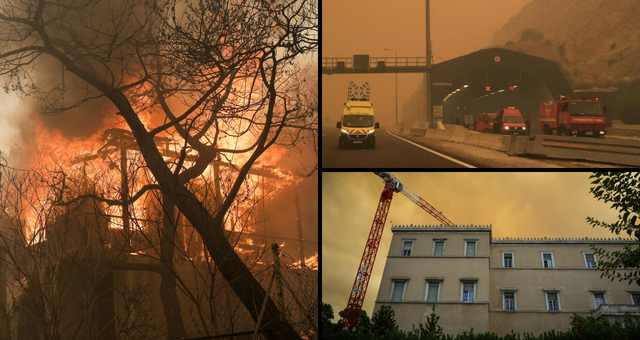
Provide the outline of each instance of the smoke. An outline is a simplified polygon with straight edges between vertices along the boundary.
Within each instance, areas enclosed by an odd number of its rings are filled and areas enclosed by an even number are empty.
[[[105,129],[105,118],[115,112],[114,107],[105,97],[89,100],[76,107],[54,114],[44,114],[51,111],[52,107],[63,105],[70,106],[85,100],[88,96],[96,96],[84,87],[73,86],[79,82],[66,71],[64,76],[65,80],[63,85],[63,77],[60,62],[46,57],[38,62],[37,67],[31,76],[36,86],[27,96],[17,92],[4,92],[0,93],[0,99],[5,105],[0,114],[0,151],[7,156],[10,167],[29,168],[36,157],[38,149],[38,143],[48,141],[39,141],[38,129],[60,136],[70,142],[77,140],[84,141]]]
[[[28,120],[29,114],[29,107],[12,93],[8,93],[4,92],[0,92],[0,100],[4,105],[3,109],[0,112],[0,155],[6,157],[10,163],[16,155],[12,155],[11,149],[15,150],[21,143],[23,132],[23,127]]]

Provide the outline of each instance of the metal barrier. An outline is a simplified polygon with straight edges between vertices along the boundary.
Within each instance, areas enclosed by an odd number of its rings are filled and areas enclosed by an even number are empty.
[[[592,161],[636,166],[640,166],[640,142],[633,140],[609,139],[600,139],[577,137],[537,135],[534,139],[529,141],[527,148],[526,153],[530,154],[571,159],[582,159]]]
[[[581,137],[543,135],[529,136],[521,136],[499,135],[470,131],[463,127],[446,124],[446,130],[436,129],[427,129],[426,133],[418,135],[427,139],[446,140],[505,152],[511,155],[531,155],[569,159],[584,160],[590,161],[635,166],[640,166],[640,141],[608,138],[604,139]],[[414,135],[414,129],[411,129],[411,135]]]

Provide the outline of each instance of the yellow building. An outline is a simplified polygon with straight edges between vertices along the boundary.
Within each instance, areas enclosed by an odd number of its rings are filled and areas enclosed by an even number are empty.
[[[565,331],[570,328],[570,319],[574,312],[580,316],[603,315],[609,319],[628,313],[640,317],[640,286],[600,277],[601,273],[594,268],[598,260],[590,247],[590,242],[609,250],[622,250],[624,245],[632,243],[632,239],[546,238],[518,238],[492,239],[490,226],[460,226],[454,227],[415,225],[395,225],[391,228],[393,236],[374,309],[374,313],[383,305],[390,305],[395,312],[395,319],[400,328],[406,331],[425,323],[435,306],[444,334],[460,334],[473,328],[474,333],[493,332],[501,336],[509,332],[539,334],[548,330]]]

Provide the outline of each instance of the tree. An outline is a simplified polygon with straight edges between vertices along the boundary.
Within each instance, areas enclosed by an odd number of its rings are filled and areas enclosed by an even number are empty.
[[[390,307],[392,306],[382,305],[378,311],[374,313],[372,319],[373,325],[373,329],[372,333],[376,336],[382,337],[389,333],[394,332],[398,330],[395,319],[395,311]]]
[[[442,338],[443,332],[442,327],[438,325],[439,316],[435,312],[435,304],[434,306],[431,315],[427,317],[427,322],[424,327],[421,322],[419,326],[420,328],[420,338],[425,340],[428,335],[432,335],[432,338],[438,339]]]
[[[334,317],[334,314],[333,309],[331,305],[323,302],[322,305],[322,322],[323,324],[327,323],[331,323],[331,321]]]
[[[617,272],[622,268],[640,268],[640,222],[637,217],[640,212],[640,198],[638,194],[640,190],[640,173],[634,172],[623,173],[619,172],[596,172],[590,178],[595,179],[591,182],[592,186],[590,190],[594,197],[607,203],[612,203],[611,207],[619,212],[618,221],[611,223],[602,222],[587,216],[587,222],[593,227],[601,227],[609,229],[617,235],[624,231],[635,240],[634,244],[625,245],[624,251],[608,251],[592,244],[591,248],[595,251],[598,261],[597,270],[602,272],[601,277],[605,276],[613,281],[616,277],[621,281],[635,282],[640,286],[640,271],[629,271]]]
[[[542,41],[544,38],[543,33],[538,30],[531,28],[527,28],[522,31],[520,36],[520,40],[521,42],[532,41]]]
[[[358,325],[356,330],[356,334],[357,333],[367,334],[371,332],[373,326],[372,325],[371,320],[368,316],[365,310],[361,309],[360,312],[360,317],[358,320]],[[342,317],[343,319],[346,311],[346,308],[338,313],[341,319],[338,322],[338,326],[342,325]]]
[[[155,183],[140,190],[159,190],[193,225],[220,272],[256,322],[266,293],[234,250],[224,233],[225,218],[256,161],[287,132],[300,130],[309,136],[305,140],[317,141],[317,109],[297,96],[305,79],[298,79],[297,57],[317,50],[317,3],[312,0],[253,1],[249,0],[152,1],[132,0],[111,1],[73,0],[63,1],[20,0],[2,3],[0,10],[0,30],[4,32],[0,54],[0,75],[5,76],[5,90],[41,98],[42,114],[56,114],[80,107],[86,102],[102,98],[112,104],[118,120],[130,130]],[[240,162],[230,190],[214,209],[203,202],[190,185],[214,160]],[[271,339],[301,338],[286,320],[282,320],[274,302],[268,298],[262,322],[264,332]],[[179,156],[175,162],[166,162],[154,139],[159,136],[170,138],[177,146],[174,152]],[[39,81],[37,76],[42,62],[61,66],[57,84]],[[156,114],[159,118],[145,119]]]

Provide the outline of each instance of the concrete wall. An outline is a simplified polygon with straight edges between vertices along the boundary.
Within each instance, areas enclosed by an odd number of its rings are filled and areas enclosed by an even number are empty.
[[[421,323],[425,324],[435,304],[437,313],[440,317],[439,323],[447,334],[458,334],[473,328],[475,332],[485,332],[489,330],[489,316],[488,312],[489,296],[489,274],[490,228],[459,228],[460,230],[452,233],[450,228],[404,228],[394,227],[394,232],[375,307],[374,313],[383,305],[390,305],[396,314],[396,321],[401,329],[410,330]],[[406,280],[405,294],[402,302],[390,301],[393,280]],[[463,280],[476,282],[474,302],[461,302],[461,290]],[[426,302],[427,281],[440,280],[439,302]],[[476,257],[465,257],[465,240],[477,240]],[[443,256],[433,257],[434,239],[446,239]],[[406,239],[414,241],[412,256],[401,256],[402,244]],[[460,320],[465,320],[463,324]]]
[[[592,252],[587,242],[571,241],[560,241],[548,240],[547,244],[529,243],[493,244],[491,248],[490,271],[490,330],[501,336],[513,330],[517,332],[529,332],[537,334],[553,329],[558,330],[565,330],[569,328],[570,317],[575,313],[585,316],[590,315],[596,308],[593,297],[592,290],[603,293],[608,304],[632,304],[628,291],[629,286],[627,282],[610,281],[610,279],[600,278],[600,272],[586,267],[583,252]],[[503,311],[502,292],[501,288],[517,288],[516,297],[517,312]],[[545,289],[557,289],[561,310],[557,312],[547,311]],[[514,251],[514,268],[502,268],[502,251]],[[553,251],[554,268],[543,268],[540,251]],[[623,249],[622,242],[615,242],[597,244],[610,251]]]
[[[600,272],[586,266],[583,252],[592,252],[588,243],[595,243],[610,251],[623,249],[628,240],[517,240],[491,240],[491,229],[480,227],[449,227],[415,226],[392,226],[393,236],[374,309],[374,313],[383,305],[390,305],[396,313],[396,320],[400,328],[406,331],[425,323],[434,305],[445,333],[455,335],[473,328],[475,333],[490,331],[502,336],[510,332],[539,334],[553,329],[560,331],[569,329],[570,317],[575,313],[582,316],[590,316],[595,309],[593,292],[603,292],[607,304],[632,304],[629,291],[638,291],[637,287],[630,287],[627,282],[619,282],[600,277]],[[475,299],[473,303],[461,302],[461,283],[469,280],[476,282]],[[427,282],[435,280],[441,282],[438,302],[426,302]],[[516,311],[503,311],[503,289],[516,291]],[[394,279],[406,281],[403,301],[390,301]],[[561,311],[548,311],[545,290],[558,292]],[[475,257],[464,257],[465,239],[478,239]],[[434,239],[446,239],[444,256],[433,256]],[[514,268],[503,268],[502,254],[506,250],[514,253]],[[541,251],[553,252],[554,268],[543,268]],[[411,256],[402,256],[403,241],[414,241]]]

